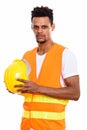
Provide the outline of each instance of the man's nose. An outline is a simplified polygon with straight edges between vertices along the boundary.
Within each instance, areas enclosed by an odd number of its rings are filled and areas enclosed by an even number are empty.
[[[39,27],[37,31],[40,32],[44,31],[43,30],[42,27]]]

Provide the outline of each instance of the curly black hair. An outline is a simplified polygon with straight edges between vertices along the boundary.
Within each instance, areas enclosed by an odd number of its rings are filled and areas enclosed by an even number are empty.
[[[31,12],[31,22],[33,19],[33,17],[49,17],[49,19],[52,26],[53,22],[53,10],[47,7],[42,7],[44,6],[38,7],[38,6],[34,8],[33,9]]]

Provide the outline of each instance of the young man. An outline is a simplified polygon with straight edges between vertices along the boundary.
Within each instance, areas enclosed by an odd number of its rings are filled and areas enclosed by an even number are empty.
[[[27,60],[29,63],[31,67],[31,71],[29,76],[29,80],[19,79],[17,79],[25,84],[21,85],[15,85],[15,87],[18,87],[18,92],[23,93],[27,93],[28,97],[25,97],[24,106],[24,111],[21,124],[21,130],[65,130],[66,127],[65,122],[65,108],[68,102],[68,100],[78,100],[80,96],[79,75],[78,75],[76,58],[75,57],[73,53],[67,48],[54,42],[51,37],[51,32],[55,30],[55,25],[53,22],[53,10],[47,7],[40,6],[42,7],[36,7],[32,10],[31,15],[31,20],[32,24],[31,26],[36,38],[38,45],[37,47],[31,50],[26,52],[23,57],[23,59]]]

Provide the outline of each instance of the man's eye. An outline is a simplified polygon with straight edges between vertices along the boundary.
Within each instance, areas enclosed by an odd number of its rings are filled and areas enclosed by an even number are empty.
[[[43,29],[47,29],[49,27],[46,25],[42,25],[41,27],[34,25],[33,28],[35,30],[39,30],[40,28]]]
[[[47,29],[49,27],[45,25],[44,26],[43,24],[42,29]]]
[[[38,29],[40,28],[37,26],[32,27],[37,30]]]

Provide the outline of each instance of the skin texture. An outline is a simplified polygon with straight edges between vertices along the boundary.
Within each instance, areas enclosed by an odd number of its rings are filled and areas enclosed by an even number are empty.
[[[23,82],[24,84],[15,85],[14,87],[18,87],[18,88],[17,92],[20,93],[27,93],[38,94],[42,94],[52,97],[60,99],[77,100],[79,99],[80,95],[80,88],[79,79],[79,75],[74,75],[76,76],[69,77],[65,79],[64,78],[65,86],[66,87],[60,88],[52,88],[49,86],[41,86],[37,84],[32,81],[30,81],[22,79],[16,79],[19,81]],[[38,47],[37,52],[39,55],[43,55],[45,53],[49,51],[49,50],[54,44],[52,40],[51,35],[52,32],[55,28],[55,24],[51,24],[48,17],[34,17],[32,21],[32,23],[31,27],[35,35],[37,43],[38,43]]]

